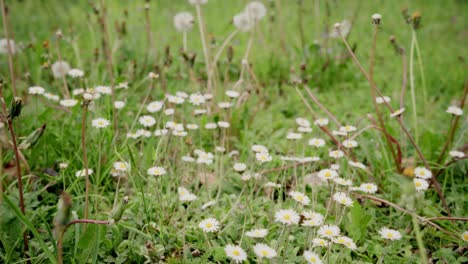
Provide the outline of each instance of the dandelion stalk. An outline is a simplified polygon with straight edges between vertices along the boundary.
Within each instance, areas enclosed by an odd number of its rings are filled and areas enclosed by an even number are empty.
[[[104,55],[106,60],[106,64],[111,86],[111,96],[112,106],[114,106],[115,98],[115,86],[114,88],[115,83],[112,58],[112,55],[110,47],[110,41],[107,23],[106,20],[107,13],[107,9],[105,5],[104,0],[100,0],[100,6],[101,10],[98,13],[98,19],[102,34],[102,47]],[[116,107],[112,107],[113,125],[114,133],[117,133],[118,121],[117,112],[115,108]]]
[[[207,88],[209,92],[212,92],[212,86],[211,88],[212,81],[210,67],[210,62],[208,46],[207,46],[205,34],[205,29],[203,21],[203,18],[201,10],[200,4],[196,4],[195,6],[197,15],[197,17],[202,45],[204,56],[207,75]]]
[[[62,57],[60,47],[59,41],[63,36],[61,31],[59,29],[56,33],[55,43],[56,49],[57,54],[59,61],[62,61]],[[63,96],[66,98],[70,98],[70,95],[67,82],[66,79],[66,75],[62,73],[61,77],[63,84]]]
[[[22,175],[20,163],[20,153],[17,142],[16,136],[13,125],[13,118],[17,117],[20,113],[21,109],[21,105],[19,105],[19,111],[16,116],[8,113],[7,107],[5,101],[3,93],[4,82],[1,79],[0,84],[0,98],[2,106],[3,114],[5,120],[4,120],[9,130],[12,141],[15,158],[15,164],[17,180],[18,184],[19,200],[19,204],[22,214],[26,216],[26,213],[23,194],[23,190]],[[27,258],[28,254],[29,244],[28,237],[28,233],[26,230],[23,234],[23,242],[25,258]],[[4,5],[2,0],[2,10],[4,10]],[[12,100],[17,100],[16,97]],[[29,259],[27,262],[30,263]],[[13,104],[12,107],[13,110]]]
[[[7,40],[8,62],[10,76],[11,80],[11,84],[13,96],[17,96],[16,85],[16,81],[14,69],[13,52],[11,45],[11,42],[9,34],[7,16],[7,11],[4,0],[0,0],[2,16],[4,33]]]
[[[414,58],[415,40],[416,36],[415,35],[416,33],[413,29],[412,34],[412,39],[410,49],[410,63],[409,67],[410,79],[410,88],[412,105],[413,115],[413,119],[414,127],[415,131],[416,143],[418,142],[419,128],[417,118],[417,112],[416,97],[415,93],[414,74]]]

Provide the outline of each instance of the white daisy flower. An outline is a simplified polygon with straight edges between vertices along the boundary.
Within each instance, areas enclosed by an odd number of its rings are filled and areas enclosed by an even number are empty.
[[[454,158],[463,158],[465,155],[465,153],[460,151],[454,150],[453,150],[449,152],[449,155]]]
[[[230,126],[230,124],[228,122],[224,121],[218,121],[217,124],[220,128],[229,128]]]
[[[311,127],[305,127],[299,126],[298,128],[298,132],[303,133],[309,133],[313,131]]]
[[[215,129],[217,128],[217,124],[215,123],[206,123],[205,125],[205,129],[209,129],[210,130]]]
[[[427,190],[429,186],[429,184],[426,180],[417,178],[416,177],[413,181],[416,191],[418,191],[418,192]]]
[[[328,169],[322,169],[324,170],[320,170],[317,176],[321,179],[325,181],[325,180],[329,180],[338,177],[338,173],[334,170]]]
[[[416,177],[424,179],[430,179],[432,176],[432,172],[424,167],[417,167],[414,169],[414,173]]]
[[[235,98],[239,97],[240,93],[236,91],[232,90],[227,90],[225,94],[229,97],[231,98]]]
[[[206,100],[204,96],[198,93],[194,94],[191,94],[189,100],[190,103],[196,106],[200,105],[205,103]]]
[[[315,238],[312,240],[312,244],[315,246],[322,247],[328,247],[328,246],[330,242],[324,239],[320,238]]]
[[[74,69],[69,70],[67,74],[71,77],[74,78],[79,78],[84,76],[84,72],[80,69],[78,69],[74,68]]]
[[[154,102],[150,102],[146,107],[147,111],[151,113],[159,112],[163,107],[164,106],[164,102],[162,101],[152,101]]]
[[[115,101],[114,103],[114,107],[117,109],[121,109],[125,107],[125,102],[123,101]]]
[[[231,258],[234,262],[239,263],[244,261],[247,260],[247,255],[245,251],[239,246],[235,245],[226,245],[224,249],[226,254],[228,258]]]
[[[348,161],[348,164],[354,167],[360,168],[362,169],[366,169],[367,167],[363,164],[359,162]]]
[[[268,162],[272,160],[272,158],[269,153],[265,152],[258,152],[257,154],[256,152],[256,157],[257,161],[260,161],[258,162],[263,163]]]
[[[289,139],[293,140],[297,140],[302,138],[302,134],[298,133],[291,132],[289,133],[288,133],[286,138]]]
[[[232,107],[232,103],[228,102],[220,102],[219,104],[218,102],[218,107],[223,109],[227,109]]]
[[[216,201],[214,200],[210,201],[208,201],[208,202],[202,205],[201,209],[204,210],[216,204]]]
[[[77,105],[78,101],[79,100],[71,99],[65,99],[60,101],[60,105],[61,105],[65,107],[72,107],[76,105]]]
[[[109,126],[110,125],[110,121],[106,119],[102,118],[99,118],[92,120],[92,126],[96,128],[105,128]]]
[[[314,121],[315,126],[316,125],[320,127],[328,125],[329,122],[327,118],[320,118]]]
[[[344,186],[348,186],[352,185],[352,181],[351,180],[338,177],[334,178],[333,181],[339,185]]]
[[[253,151],[257,153],[264,153],[266,152],[267,154],[268,150],[265,146],[261,145],[254,145],[251,147],[252,151]]]
[[[303,255],[307,263],[314,264],[322,264],[322,262],[319,256],[316,254],[310,251],[304,251],[304,253]]]
[[[352,200],[346,193],[342,192],[338,192],[333,195],[333,199],[337,202],[348,207],[351,207],[353,205],[353,201]]]
[[[116,170],[124,172],[130,171],[130,164],[126,162],[118,161],[113,164],[113,168]]]
[[[271,259],[276,257],[277,256],[277,252],[272,248],[265,244],[259,243],[258,243],[253,246],[254,252],[258,258],[264,258]]]
[[[268,230],[266,229],[252,229],[252,230],[245,232],[246,236],[254,238],[264,238],[268,234]]]
[[[34,95],[39,95],[44,94],[45,90],[43,87],[37,86],[31,86],[33,87],[29,87],[28,92],[29,94]]]
[[[310,146],[321,147],[325,145],[325,140],[321,138],[314,138],[310,139],[308,143]]]
[[[75,176],[78,177],[85,177],[86,175],[86,170],[84,169],[82,170],[80,170],[75,173]],[[87,172],[88,172],[88,176],[93,174],[93,170],[92,169],[88,169]]]
[[[57,95],[50,93],[44,93],[43,96],[50,100],[55,101],[59,101],[60,99],[61,98]]]
[[[353,250],[355,250],[357,247],[353,240],[351,238],[344,236],[338,236],[340,237],[332,238],[332,242],[338,244],[344,245],[350,249]]]
[[[460,107],[456,106],[449,106],[447,110],[446,111],[446,112],[454,115],[459,116],[463,115],[463,111]]]
[[[310,204],[310,199],[304,194],[300,192],[294,191],[293,191],[288,194],[294,199],[294,200],[304,205],[306,205]]]
[[[376,99],[375,99],[377,104],[382,104],[386,102],[387,103],[389,103],[391,100],[391,98],[387,96],[382,96],[384,97],[376,97]]]
[[[107,86],[96,86],[94,90],[98,93],[103,95],[106,94],[112,94],[112,90],[111,87]]]
[[[297,215],[297,212],[291,209],[281,209],[275,213],[275,221],[284,224],[288,225],[297,224],[299,223],[300,217],[298,213]]]
[[[466,242],[468,241],[468,231],[464,231],[461,236],[462,240]]]
[[[188,124],[186,125],[187,129],[192,130],[196,130],[200,127],[196,124]]]
[[[335,151],[330,151],[329,154],[330,157],[338,159],[338,158],[342,158],[344,156],[344,152],[340,150],[333,150]]]
[[[147,174],[153,176],[161,176],[166,174],[166,170],[165,169],[161,167],[155,166],[156,167],[152,167],[147,170]]]
[[[401,108],[396,111],[390,114],[390,116],[391,118],[400,116],[400,114],[401,116],[404,111],[405,113],[405,108]]]
[[[357,129],[356,127],[349,125],[345,125],[347,126],[341,126],[339,130],[343,132],[349,133],[350,132],[356,131]]]
[[[361,191],[367,193],[372,193],[370,194],[376,193],[378,189],[377,185],[376,185],[372,183],[363,183],[357,188]]]
[[[153,116],[144,115],[139,118],[139,123],[145,127],[149,127],[153,126],[156,122],[155,118],[151,117]]]
[[[117,89],[128,89],[129,87],[128,82],[122,82],[118,83],[115,87]]]
[[[307,119],[299,117],[300,118],[296,118],[295,120],[297,125],[301,127],[310,127],[310,123]]]
[[[383,239],[386,239],[394,241],[395,240],[400,240],[402,237],[401,233],[399,231],[392,229],[386,228],[388,227],[383,227],[379,232],[379,233]]]
[[[357,141],[353,140],[344,140],[342,144],[347,148],[353,148],[358,146],[358,145]]]
[[[157,129],[154,131],[154,135],[157,136],[162,136],[167,135],[168,131],[168,129]]]
[[[202,220],[199,224],[199,228],[200,228],[205,232],[209,233],[218,231],[220,227],[220,223],[214,218],[209,218]]]
[[[324,225],[320,227],[318,231],[318,235],[324,237],[328,238],[332,238],[340,235],[340,230],[338,226],[334,225]]]
[[[233,167],[235,171],[240,172],[242,172],[246,170],[247,169],[247,165],[243,163],[235,163]]]

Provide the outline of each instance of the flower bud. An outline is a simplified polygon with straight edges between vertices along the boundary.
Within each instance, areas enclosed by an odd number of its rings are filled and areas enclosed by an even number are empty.
[[[127,196],[125,196],[122,201],[119,205],[114,211],[112,215],[112,217],[115,221],[116,222],[120,220],[121,219],[124,212],[128,206],[129,201],[129,197]]]
[[[34,131],[21,142],[19,146],[20,149],[28,149],[35,145],[39,139],[43,134],[46,128],[46,124],[43,124],[42,126]]]
[[[14,98],[11,103],[11,107],[10,107],[8,116],[10,119],[14,119],[20,115],[21,114],[22,106],[22,99],[19,97],[14,97]]]

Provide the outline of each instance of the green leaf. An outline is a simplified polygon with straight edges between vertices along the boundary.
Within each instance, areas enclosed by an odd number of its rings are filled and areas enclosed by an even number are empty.
[[[367,226],[370,221],[372,217],[364,212],[359,203],[355,201],[352,206],[348,215],[350,217],[351,221],[350,225],[347,225],[346,228],[349,233],[354,240],[358,241],[365,237],[365,235],[367,231]]]
[[[22,223],[25,224],[28,229],[34,234],[34,238],[38,241],[39,245],[43,251],[47,256],[51,262],[52,263],[57,263],[57,260],[54,254],[51,252],[39,233],[32,223],[25,217],[18,207],[14,205],[10,199],[4,194],[3,196],[4,200],[10,207],[15,213]]]

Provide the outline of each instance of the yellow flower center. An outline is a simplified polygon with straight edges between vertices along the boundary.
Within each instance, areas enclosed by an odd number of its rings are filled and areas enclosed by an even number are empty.
[[[207,222],[206,227],[209,228],[213,227],[213,224],[212,223],[208,223]]]
[[[263,250],[262,252],[261,250],[261,253],[263,256],[267,256],[268,254],[267,250]]]
[[[291,216],[289,215],[284,215],[283,219],[284,217],[284,219],[289,221],[291,218]]]
[[[231,253],[235,256],[240,256],[240,254],[239,250],[235,249],[237,250],[235,250]]]

